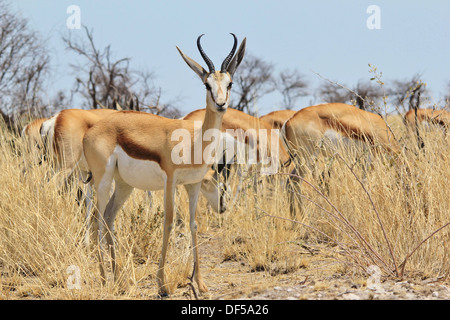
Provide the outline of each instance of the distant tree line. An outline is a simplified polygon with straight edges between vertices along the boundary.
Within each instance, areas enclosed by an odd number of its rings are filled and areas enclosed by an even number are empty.
[[[44,40],[28,26],[27,20],[12,11],[6,0],[0,0],[0,114],[7,124],[11,124],[16,118],[26,114],[32,117],[45,116],[68,107],[81,107],[72,105],[75,96],[81,99],[84,108],[117,108],[139,110],[174,118],[182,115],[178,107],[180,100],[175,98],[169,101],[162,101],[162,88],[155,85],[155,77],[151,72],[132,68],[131,57],[114,58],[110,45],[100,49],[96,44],[93,31],[84,26],[84,35],[74,38],[70,35],[61,38],[67,50],[80,58],[77,63],[71,65],[74,79],[73,87],[69,92],[59,91],[50,98],[46,89],[51,73],[51,56]],[[351,103],[370,112],[375,106],[388,102],[395,106],[398,112],[404,112],[409,109],[420,106],[426,100],[429,93],[420,74],[416,74],[409,79],[392,81],[385,86],[377,76],[368,81],[360,81],[351,87],[324,79],[317,88],[312,88],[304,75],[296,69],[287,69],[276,73],[274,65],[250,53],[245,58],[234,78],[234,88],[230,106],[253,115],[257,113],[257,107],[267,94],[275,92],[281,96],[277,109],[299,109],[303,107],[298,105],[299,98],[310,96],[321,102],[336,102]],[[450,81],[444,103],[448,108],[450,97]]]

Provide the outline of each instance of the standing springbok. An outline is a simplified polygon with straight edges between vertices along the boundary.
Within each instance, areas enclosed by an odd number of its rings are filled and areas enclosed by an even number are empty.
[[[66,109],[61,111],[51,118],[41,122],[41,127],[37,122],[29,123],[31,127],[26,130],[33,139],[37,141],[44,152],[44,157],[50,158],[55,166],[56,171],[60,174],[62,179],[58,184],[58,189],[67,189],[70,179],[74,177],[75,170],[79,170],[79,179],[84,181],[88,180],[88,175],[89,169],[84,156],[83,149],[83,139],[86,132],[95,124],[102,119],[122,109],[116,102],[115,109],[92,109],[88,110],[80,109]],[[216,178],[210,171],[203,180],[201,190],[207,201],[215,212],[224,212],[226,203],[223,200],[224,196],[219,194],[220,188],[212,188],[212,180]],[[92,195],[91,184],[87,184],[85,190],[86,194],[85,199],[85,228],[84,243],[87,247],[90,243],[91,227]],[[40,129],[40,136],[35,138],[37,130]]]
[[[237,39],[233,33],[234,42],[233,48],[224,60],[219,71],[215,71],[214,65],[200,45],[201,34],[197,40],[197,47],[209,70],[205,70],[202,66],[186,55],[177,47],[180,54],[189,67],[199,76],[206,89],[206,110],[202,125],[198,128],[194,121],[164,118],[156,115],[130,111],[121,111],[99,122],[87,132],[84,138],[84,153],[93,177],[97,195],[96,226],[100,234],[105,236],[107,244],[110,249],[114,279],[118,278],[118,267],[115,260],[115,246],[113,237],[114,221],[116,214],[125,202],[134,188],[146,190],[164,190],[164,220],[162,249],[157,274],[157,281],[161,295],[169,294],[164,277],[164,268],[170,233],[173,225],[174,203],[174,193],[176,185],[185,185],[189,198],[190,224],[194,262],[193,275],[201,293],[208,290],[200,274],[197,236],[196,213],[197,202],[202,180],[211,165],[202,158],[203,153],[210,143],[203,140],[203,134],[210,129],[220,130],[223,117],[228,107],[233,76],[244,56],[246,39],[245,37],[236,53]],[[188,135],[187,148],[183,148],[183,156],[187,156],[189,161],[180,163],[174,160],[174,151],[179,144],[179,138],[174,138],[174,134],[180,132]],[[102,280],[106,281],[102,255],[99,249],[98,255]],[[110,198],[109,193],[113,179],[115,183],[115,191]],[[185,151],[191,154],[186,155]]]
[[[396,154],[401,150],[395,138],[383,119],[379,115],[359,109],[351,105],[340,103],[328,103],[307,107],[298,111],[290,118],[285,123],[282,128],[282,134],[292,156],[297,156],[302,163],[295,168],[299,176],[304,176],[305,172],[305,167],[309,167],[313,171],[314,159],[321,153],[327,156],[332,156],[335,152],[337,147],[342,144],[355,146],[365,148],[370,145],[380,147],[390,153]],[[293,206],[293,198],[291,198],[291,214],[295,214],[295,210]]]

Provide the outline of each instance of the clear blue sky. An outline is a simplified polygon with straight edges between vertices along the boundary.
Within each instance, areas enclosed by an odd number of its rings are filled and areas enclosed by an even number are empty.
[[[191,1],[133,0],[128,1],[108,0],[39,0],[20,0],[11,3],[46,40],[52,55],[53,76],[49,89],[50,95],[60,89],[68,90],[74,85],[69,64],[76,57],[65,50],[60,36],[70,33],[83,35],[84,30],[70,30],[66,27],[67,7],[74,4],[81,8],[81,23],[94,31],[94,38],[100,49],[110,44],[116,58],[127,57],[132,58],[132,67],[146,69],[154,72],[156,85],[162,87],[162,99],[167,101],[177,96],[183,97],[178,106],[185,113],[205,106],[205,91],[196,75],[188,68],[177,52],[176,45],[193,58],[204,64],[196,48],[195,42],[198,34],[206,33],[202,40],[205,51],[218,66],[232,45],[231,31],[240,39],[247,36],[247,50],[254,55],[274,64],[276,73],[288,68],[295,68],[305,75],[313,89],[321,81],[314,72],[350,87],[356,84],[358,80],[366,80],[370,78],[368,63],[377,67],[386,82],[392,79],[407,79],[420,72],[436,102],[447,92],[447,85],[450,81],[450,0],[417,1],[397,0],[328,0],[324,1],[264,0]],[[365,24],[370,15],[366,11],[369,5],[378,5],[380,9],[381,29],[369,30]],[[281,97],[276,95],[261,98],[258,105],[261,114],[280,108]],[[311,99],[300,100],[298,109],[307,106]]]

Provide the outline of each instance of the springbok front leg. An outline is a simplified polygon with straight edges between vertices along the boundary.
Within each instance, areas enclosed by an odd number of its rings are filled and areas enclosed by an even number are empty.
[[[207,292],[208,289],[203,280],[200,271],[199,262],[198,245],[197,232],[196,213],[198,197],[201,185],[201,182],[195,184],[185,185],[189,198],[190,227],[192,239],[192,243],[194,263],[193,272],[192,278],[196,281],[199,288],[200,292]]]
[[[174,200],[176,185],[173,177],[168,177],[165,183],[164,194],[164,205],[165,209],[164,214],[163,241],[161,254],[156,279],[157,277],[157,282],[161,296],[166,296],[170,293],[166,284],[164,277],[164,268],[166,259],[166,255],[169,241],[170,235],[173,225],[174,204]]]

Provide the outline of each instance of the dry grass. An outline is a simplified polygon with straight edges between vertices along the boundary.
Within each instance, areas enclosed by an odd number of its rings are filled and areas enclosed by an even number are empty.
[[[224,215],[210,213],[202,198],[199,202],[198,220],[203,273],[211,291],[209,298],[221,297],[221,292],[231,288],[249,291],[275,284],[282,279],[294,279],[298,270],[314,270],[319,260],[328,262],[327,273],[366,276],[367,266],[376,265],[381,269],[383,277],[438,277],[448,282],[449,270],[450,226],[433,233],[450,222],[448,182],[450,177],[449,138],[437,130],[422,133],[425,143],[425,150],[419,151],[414,136],[407,133],[398,117],[392,117],[389,121],[402,144],[409,147],[396,162],[386,157],[376,157],[371,168],[365,173],[360,165],[356,164],[351,152],[342,150],[326,162],[331,165],[331,177],[327,180],[329,193],[312,174],[304,178],[318,189],[302,183],[303,213],[291,221],[284,175],[275,176],[275,181],[264,178],[255,190],[251,178],[245,180],[243,189],[236,201]],[[85,227],[83,210],[76,202],[76,186],[64,193],[58,192],[57,182],[61,177],[53,173],[50,164],[38,165],[36,153],[27,151],[21,140],[2,128],[0,155],[0,299],[36,298],[53,299],[126,299],[157,298],[157,290],[155,277],[162,239],[163,197],[161,192],[154,193],[152,205],[144,192],[135,190],[116,220],[116,231],[118,242],[118,261],[121,268],[122,281],[115,285],[110,280],[105,287],[100,284],[98,269],[93,249],[83,246]],[[189,278],[192,268],[187,199],[184,189],[180,188],[177,197],[179,222],[173,230],[168,257],[167,277],[174,295],[189,291]],[[80,272],[81,290],[70,290],[71,273],[68,266],[75,266]],[[367,154],[357,154],[361,161],[366,158]],[[401,265],[407,256],[407,264]]]

